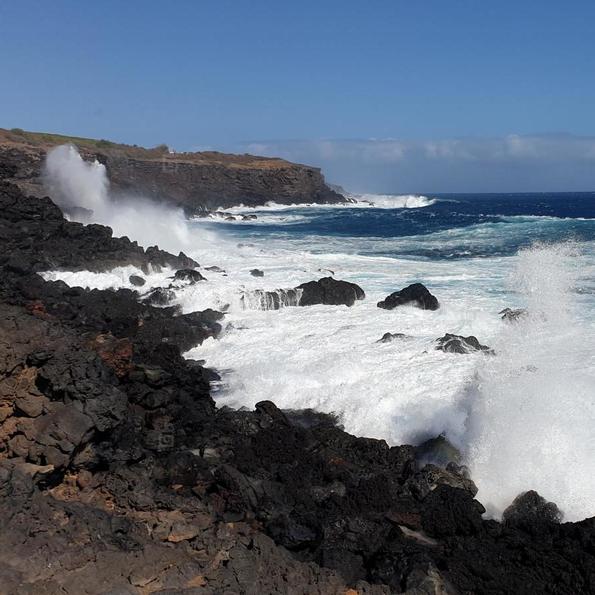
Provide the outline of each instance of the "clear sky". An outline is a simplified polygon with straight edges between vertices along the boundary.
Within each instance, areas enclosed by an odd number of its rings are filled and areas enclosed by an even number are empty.
[[[293,2],[274,0],[130,0],[93,2],[58,0],[0,0],[0,126],[104,138],[149,146],[164,142],[179,150],[207,148],[276,154],[322,166],[329,179],[360,190],[382,191],[595,190],[595,1],[423,0],[326,0]]]

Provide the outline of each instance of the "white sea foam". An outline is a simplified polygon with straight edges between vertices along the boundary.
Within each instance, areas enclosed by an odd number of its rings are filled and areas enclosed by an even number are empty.
[[[436,199],[421,195],[390,195],[368,194],[349,196],[354,199],[361,205],[368,205],[376,208],[395,209],[403,209],[422,208],[436,204]]]
[[[590,470],[595,449],[595,432],[593,428],[595,417],[595,335],[592,320],[586,320],[578,310],[579,304],[572,290],[576,283],[582,262],[572,245],[550,246],[521,251],[512,280],[514,289],[524,296],[530,315],[506,327],[495,337],[494,346],[499,356],[485,361],[478,369],[477,379],[470,388],[467,405],[469,415],[462,443],[467,449],[472,475],[480,489],[478,497],[496,517],[518,493],[532,489],[560,505],[568,520],[576,520],[595,514],[595,476]]]
[[[317,203],[283,204],[270,201],[261,206],[247,206],[242,204],[228,208],[222,208],[218,210],[227,213],[237,214],[273,211],[282,211],[292,209],[319,209],[370,208],[401,209],[422,208],[435,204],[438,200],[426,196],[413,194],[405,195],[370,194],[350,194],[346,194],[347,201],[343,203],[323,204]]]
[[[188,250],[190,246],[190,239],[187,221],[182,210],[141,197],[111,196],[109,190],[109,183],[105,166],[97,161],[91,162],[83,160],[74,145],[61,145],[49,151],[45,162],[44,181],[50,195],[62,206],[71,211],[70,218],[85,223],[99,223],[112,227],[115,236],[127,236],[145,247],[157,244],[160,248],[171,251]]]

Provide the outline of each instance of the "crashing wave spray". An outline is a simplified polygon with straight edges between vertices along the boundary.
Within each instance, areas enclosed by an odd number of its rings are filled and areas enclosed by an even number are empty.
[[[260,310],[276,310],[287,307],[291,307],[299,305],[303,290],[297,289],[280,289],[272,291],[257,290],[247,291],[241,295],[241,304],[243,309]]]
[[[99,223],[112,227],[115,236],[126,235],[145,247],[157,244],[161,248],[174,252],[188,248],[190,243],[190,235],[183,211],[139,197],[119,197],[115,201],[109,194],[109,182],[105,166],[97,161],[89,162],[83,160],[74,145],[61,145],[48,152],[45,165],[44,180],[49,193],[69,214],[70,218],[83,223]]]
[[[584,361],[585,353],[592,353],[595,346],[595,332],[587,321],[581,322],[573,289],[578,277],[580,260],[574,245],[546,246],[520,251],[518,266],[512,277],[513,287],[525,297],[528,315],[508,324],[494,345],[498,357],[487,358],[479,371],[476,386],[467,396],[468,416],[466,434],[463,438],[473,479],[479,487],[478,498],[493,516],[499,516],[518,493],[533,489],[560,506],[569,521],[595,515],[595,475],[591,471],[595,445],[595,379]]]

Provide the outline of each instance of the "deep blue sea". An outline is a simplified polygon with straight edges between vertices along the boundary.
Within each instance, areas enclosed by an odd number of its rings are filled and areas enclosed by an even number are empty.
[[[381,196],[379,200],[373,195],[365,195],[367,201],[380,206],[328,207],[276,207],[241,211],[257,213],[257,221],[222,222],[228,233],[239,238],[261,238],[264,234],[271,239],[293,241],[315,239],[312,249],[326,249],[316,245],[321,237],[355,239],[352,246],[343,246],[348,251],[366,255],[442,259],[514,255],[519,249],[539,242],[544,243],[570,241],[582,243],[595,240],[595,192],[579,193],[458,194],[439,194],[428,197]],[[393,237],[396,242],[386,242]]]

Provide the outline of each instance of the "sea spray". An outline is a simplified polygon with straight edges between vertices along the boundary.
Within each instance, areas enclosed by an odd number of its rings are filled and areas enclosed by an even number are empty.
[[[519,252],[517,265],[512,277],[512,288],[518,291],[528,309],[528,315],[507,324],[493,343],[498,356],[484,359],[478,370],[475,384],[465,396],[469,411],[466,434],[463,438],[473,479],[479,487],[478,497],[492,515],[498,517],[517,494],[532,489],[559,505],[568,520],[582,519],[595,513],[595,476],[590,469],[595,451],[595,380],[583,364],[585,349],[593,350],[593,334],[577,319],[576,296],[573,290],[579,271],[576,245],[568,244],[536,247]]]
[[[44,170],[44,182],[49,193],[68,214],[72,219],[85,223],[101,223],[112,228],[115,236],[127,236],[145,247],[156,245],[163,249],[176,253],[181,250],[188,250],[191,245],[190,235],[187,222],[182,210],[140,197],[117,196],[117,200],[110,195],[110,186],[105,166],[97,161],[85,161],[73,145],[61,145],[48,152]]]

